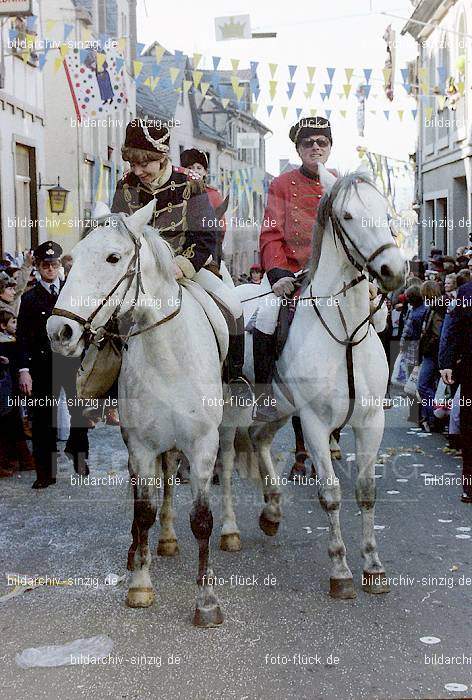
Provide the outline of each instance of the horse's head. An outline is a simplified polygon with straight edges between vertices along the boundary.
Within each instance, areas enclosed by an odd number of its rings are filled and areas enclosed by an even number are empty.
[[[336,242],[340,243],[352,264],[360,270],[365,268],[378,281],[382,291],[391,291],[398,288],[404,283],[405,271],[405,258],[394,241],[390,225],[387,202],[385,198],[374,185],[368,174],[360,170],[346,175],[336,180],[321,163],[319,166],[320,180],[326,194],[321,203],[318,214],[318,223],[324,229],[330,218]]]
[[[142,288],[141,275],[141,250],[146,226],[154,211],[155,199],[129,217],[119,213],[113,215],[105,204],[93,213],[97,225],[72,251],[74,262],[66,282],[58,298],[53,314],[47,321],[47,331],[54,351],[67,356],[80,356],[84,348],[85,335],[91,336],[108,322],[114,313],[117,318],[130,308]]]

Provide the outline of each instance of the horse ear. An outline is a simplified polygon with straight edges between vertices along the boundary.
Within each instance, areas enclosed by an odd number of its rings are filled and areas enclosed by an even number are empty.
[[[356,171],[359,175],[367,176],[368,177],[372,177],[372,171],[365,162],[361,162],[359,166]]]
[[[129,230],[137,236],[141,236],[145,225],[150,221],[155,209],[155,199],[153,198],[148,204],[141,208],[131,215],[127,217],[125,223]]]
[[[319,174],[320,182],[324,191],[329,194],[332,188],[336,181],[336,177],[331,173],[327,169],[322,163],[318,163],[318,170]]]
[[[94,219],[98,219],[107,216],[111,213],[110,209],[107,204],[103,203],[105,202],[97,201],[95,205],[92,215],[93,220]]]

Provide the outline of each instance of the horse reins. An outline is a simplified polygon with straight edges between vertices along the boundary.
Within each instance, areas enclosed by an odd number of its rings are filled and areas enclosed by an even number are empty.
[[[130,338],[141,334],[159,326],[175,317],[181,311],[182,289],[179,284],[179,295],[176,309],[169,315],[145,328],[125,334],[114,333],[107,328],[113,324],[117,316],[119,309],[130,289],[134,279],[137,280],[136,289],[133,306],[136,306],[140,292],[145,293],[142,278],[140,250],[142,245],[140,239],[128,228],[126,228],[134,244],[134,253],[129,263],[127,270],[120,278],[109,293],[100,302],[88,318],[84,318],[66,309],[54,308],[52,314],[75,321],[83,327],[83,336],[87,345],[95,341],[95,337],[100,332],[100,336],[97,345],[107,338],[119,339],[126,343]],[[96,328],[92,328],[92,323],[99,312],[108,302],[116,291],[125,280],[129,280],[126,289],[116,309],[105,324]]]

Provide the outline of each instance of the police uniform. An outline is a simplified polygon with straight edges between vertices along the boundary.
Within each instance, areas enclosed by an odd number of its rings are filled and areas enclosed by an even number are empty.
[[[33,488],[44,488],[55,482],[57,461],[57,400],[62,386],[72,402],[76,395],[75,381],[80,359],[53,355],[46,329],[47,321],[51,314],[63,283],[52,293],[49,283],[38,281],[33,288],[22,296],[17,326],[18,370],[28,370],[32,378],[32,431],[33,453],[36,464],[37,478]],[[82,407],[68,406],[71,414],[71,432],[66,449],[74,458],[74,465],[77,466],[78,455],[81,454],[83,459],[88,456],[88,443],[87,424],[82,415]],[[38,247],[34,253],[36,261],[50,261],[59,259],[63,253],[61,247],[54,242],[48,241]]]

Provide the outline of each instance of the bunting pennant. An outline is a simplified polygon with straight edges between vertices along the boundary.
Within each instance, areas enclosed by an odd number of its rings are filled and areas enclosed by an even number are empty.
[[[307,83],[306,86],[306,90],[305,95],[307,98],[311,98],[312,96],[315,85],[314,83]]]
[[[232,88],[235,93],[239,86],[239,79],[237,76],[233,75],[232,77],[231,75],[231,82]]]
[[[194,53],[192,58],[194,69],[198,68],[199,65],[202,58],[202,54],[200,53]]]
[[[222,98],[221,103],[222,101],[223,108],[225,109],[227,108],[230,101],[229,98]]]
[[[439,111],[443,111],[446,103],[447,97],[446,95],[438,95],[437,97],[438,109]]]
[[[400,69],[401,74],[403,83],[406,84],[408,80],[409,70],[408,68],[404,68]]]
[[[232,68],[233,71],[236,72],[238,68],[240,63],[240,59],[230,59],[231,64]]]
[[[297,65],[289,65],[288,68],[290,79],[292,82],[297,69]]]
[[[38,64],[40,71],[42,71],[46,63],[47,57],[47,52],[45,51],[39,54],[38,60]]]
[[[364,88],[365,98],[368,99],[372,86],[368,84],[363,86],[365,87]]]
[[[62,58],[65,58],[69,52],[70,48],[68,44],[63,43],[60,47],[60,53]]]
[[[162,46],[158,44],[159,45],[156,45],[154,49],[154,53],[157,63],[160,63],[165,52],[165,48]]]
[[[278,67],[278,64],[274,63],[270,63],[268,64],[271,77],[274,78],[276,72]]]
[[[63,38],[64,42],[66,41],[73,30],[74,29],[74,25],[70,24],[64,24],[64,28],[63,26],[64,31]]]
[[[251,61],[250,63],[250,67],[251,75],[256,76],[257,74],[257,70],[259,63],[260,62],[255,61]]]
[[[127,44],[127,40],[126,37],[122,37],[118,39],[117,46],[119,52],[123,55],[126,49]],[[91,38],[86,41],[90,41],[92,37],[90,31],[90,37]]]
[[[277,81],[272,81],[274,80],[270,81],[269,82],[269,90],[270,96],[272,100],[275,98],[277,86]]]
[[[369,84],[372,73],[372,69],[368,68],[364,68],[363,71],[366,83]]]
[[[401,123],[403,120],[404,114],[404,110],[398,110],[398,116]]]
[[[221,57],[215,56],[212,57],[213,67],[214,71],[216,72],[220,63],[221,59]]]
[[[184,94],[187,94],[189,92],[190,88],[193,84],[194,83],[190,80],[184,80],[183,83],[183,88]]]
[[[384,115],[387,120],[389,120],[390,116],[390,111],[388,110],[384,110]]]
[[[210,83],[205,82],[201,82],[200,87],[200,91],[203,96],[205,96],[210,86]]]
[[[176,80],[178,76],[180,73],[180,68],[176,67],[170,67],[169,70],[169,74],[171,79],[172,85],[175,85]]]
[[[118,57],[116,61],[116,63],[117,71],[121,71],[124,65],[124,59],[120,57]]]
[[[343,118],[346,118],[347,114],[347,111],[345,110],[340,110],[340,113]]]
[[[310,111],[310,116],[312,117],[316,117],[317,115],[318,110],[315,108],[311,108]]]
[[[427,107],[425,110],[425,116],[427,121],[431,121],[432,116],[433,112],[433,107]]]
[[[287,95],[289,100],[291,99],[295,88],[295,82],[288,82],[287,85],[288,86]]]
[[[299,107],[300,108],[296,108],[296,117],[298,121],[300,118],[301,112],[302,114],[303,109]]]
[[[336,68],[326,68],[329,77],[330,83],[333,81],[334,73],[335,75]]]
[[[58,20],[47,19],[45,24],[46,34],[49,35],[58,22]]]
[[[136,55],[140,57],[145,47],[145,44],[137,42],[136,45]],[[105,35],[105,39],[104,44],[101,44],[104,46],[108,39],[107,35]]]
[[[323,103],[326,100],[327,96],[327,94],[325,93],[320,93],[320,95],[322,99]]]
[[[419,67],[418,70],[418,75],[419,77],[422,82],[426,82],[428,74],[428,69],[424,67]]]
[[[238,100],[239,101],[241,101],[244,90],[244,85],[238,85],[237,89],[234,90],[235,93]],[[242,110],[244,109],[244,105],[241,105],[240,108]]]
[[[313,81],[314,75],[316,71],[316,67],[312,66],[307,66],[307,68],[308,78],[310,83]]]
[[[324,84],[325,92],[328,98],[331,96],[333,86],[330,82],[330,84]]]
[[[288,107],[286,106],[281,106],[281,112],[284,119],[286,118]]]
[[[332,110],[325,110],[325,114],[327,119],[329,120],[332,113]]]
[[[141,73],[143,66],[144,65],[142,61],[134,60],[133,63],[134,74],[135,78],[138,78]]]
[[[416,109],[412,109],[411,111],[413,119],[415,120],[417,117],[418,110]]]
[[[392,73],[392,69],[390,68],[384,68],[382,71],[382,73],[384,77],[384,82],[387,86],[390,81]]]
[[[420,85],[420,91],[422,95],[429,95],[429,84],[424,82],[421,82]]]
[[[55,58],[54,67],[54,71],[56,74],[63,64],[63,60],[61,57],[56,57],[58,58]]]
[[[195,88],[199,88],[198,87],[203,76],[203,72],[201,71],[194,70],[192,73],[193,81]]]
[[[437,67],[437,71],[439,78],[440,88],[443,92],[445,90],[445,86],[447,74],[447,70],[445,66],[439,66]]]
[[[25,18],[26,20],[26,24],[27,30],[31,32],[36,30],[36,24],[38,17],[34,15],[32,15]]]
[[[352,85],[350,84],[344,84],[343,86],[344,96],[347,98],[345,99],[349,98],[350,93],[352,89]]]
[[[347,68],[345,69],[346,79],[349,84],[350,83],[354,70],[353,68]]]
[[[269,118],[270,117],[273,110],[273,105],[267,105],[267,110]]]

